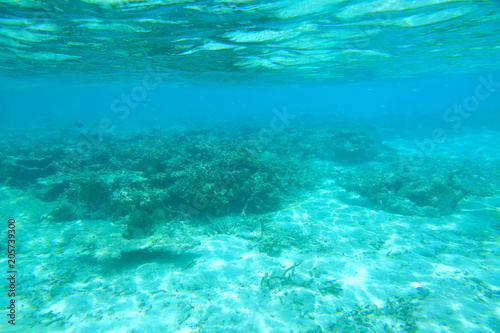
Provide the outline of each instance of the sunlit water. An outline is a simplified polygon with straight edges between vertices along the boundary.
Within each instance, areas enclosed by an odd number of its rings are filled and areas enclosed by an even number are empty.
[[[496,1],[391,0],[387,1],[297,0],[257,1],[0,0],[0,218],[16,220],[16,296],[8,295],[6,278],[0,289],[0,332],[152,332],[319,333],[340,332],[500,332],[500,60],[500,3]],[[7,272],[7,230],[5,226],[0,229],[0,269]],[[8,322],[11,310],[6,308],[12,298],[16,301],[15,326]]]
[[[428,75],[441,75],[472,72],[483,69],[499,69],[500,63],[499,32],[500,4],[496,1],[440,1],[436,0],[342,1],[338,0],[226,1],[139,1],[118,0],[52,1],[14,1],[2,0],[0,26],[0,70],[7,75],[59,75],[69,73],[100,81],[121,78],[142,77],[146,69],[159,67],[163,73],[176,77],[221,81],[234,80],[268,82],[350,81],[379,78],[401,78]]]

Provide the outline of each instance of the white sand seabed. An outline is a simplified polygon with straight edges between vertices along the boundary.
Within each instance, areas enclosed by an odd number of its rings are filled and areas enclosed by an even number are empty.
[[[96,260],[95,249],[80,237],[83,231],[96,241],[106,239],[104,234],[90,235],[104,225],[110,230],[119,227],[107,221],[77,221],[54,224],[43,219],[44,203],[20,197],[4,188],[2,192],[2,216],[15,216],[18,222],[18,315],[16,328],[8,327],[5,319],[0,322],[2,332],[24,332],[28,329],[40,332],[305,332],[336,332],[381,331],[457,332],[461,331],[488,332],[500,331],[500,283],[499,232],[500,198],[494,197],[476,203],[472,200],[462,203],[462,212],[440,218],[420,218],[395,215],[337,202],[335,191],[324,190],[284,210],[268,215],[264,224],[259,228],[237,223],[231,234],[197,235],[199,245],[179,256],[145,250],[122,254],[120,259]],[[1,294],[0,304],[7,304],[6,292]],[[242,217],[229,217],[223,223],[229,223]],[[272,249],[282,244],[284,249]],[[1,237],[6,240],[5,228]]]

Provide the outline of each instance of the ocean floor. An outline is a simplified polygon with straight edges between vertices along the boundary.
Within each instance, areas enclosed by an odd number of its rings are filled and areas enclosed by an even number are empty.
[[[177,256],[154,246],[164,241],[157,234],[143,239],[124,239],[122,225],[106,220],[81,220],[54,222],[46,216],[52,205],[24,195],[21,190],[4,187],[0,190],[0,211],[2,216],[17,219],[19,288],[17,325],[14,329],[1,320],[0,331],[19,332],[281,332],[500,332],[500,195],[483,198],[468,197],[460,201],[455,213],[439,217],[408,216],[391,213],[340,199],[346,192],[337,186],[334,179],[326,180],[312,192],[278,211],[265,214],[243,214],[214,218],[207,224],[186,221],[178,226],[178,233],[189,232],[189,250]],[[497,133],[464,136],[439,147],[434,153],[448,156],[455,151],[471,152],[470,147],[482,146],[481,154],[498,160]],[[131,251],[110,255],[117,244],[132,243]],[[412,146],[412,142],[399,139],[385,144],[401,149]],[[2,293],[0,301],[4,305],[9,299]],[[326,162],[318,162],[318,167],[332,167]],[[6,229],[2,229],[1,239],[6,239]]]

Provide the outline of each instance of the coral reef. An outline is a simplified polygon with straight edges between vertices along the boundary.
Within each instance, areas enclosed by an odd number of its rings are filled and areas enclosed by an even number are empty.
[[[50,216],[56,221],[68,221],[78,219],[97,219],[118,221],[127,226],[125,234],[126,238],[138,238],[150,236],[167,221],[193,218],[197,221],[208,222],[211,218],[237,214],[262,214],[278,210],[318,184],[325,175],[334,180],[336,185],[345,190],[343,199],[352,200],[356,193],[358,203],[400,214],[426,216],[439,216],[452,213],[465,196],[490,196],[499,192],[500,168],[495,162],[482,163],[461,159],[430,159],[401,176],[395,173],[400,152],[388,148],[378,139],[375,131],[357,124],[338,121],[336,125],[318,125],[305,128],[288,128],[268,141],[258,137],[258,127],[244,126],[230,130],[218,128],[189,129],[166,132],[158,131],[130,133],[107,137],[102,143],[77,155],[78,159],[74,164],[68,163],[68,156],[75,153],[64,149],[64,138],[24,138],[22,143],[10,142],[4,145],[0,165],[0,180],[8,186],[22,189],[41,200],[55,203]],[[261,241],[261,251],[273,253],[276,244],[283,241],[272,237]],[[313,167],[316,160],[328,161],[339,168],[328,174],[324,169]],[[74,147],[78,147],[78,141],[66,140]]]
[[[425,163],[412,169],[403,176],[397,174],[392,170],[397,170],[397,165],[392,163],[372,165],[366,165],[354,167],[347,171],[336,174],[336,184],[348,192],[355,192],[367,201],[358,200],[359,204],[364,204],[398,214],[434,217],[450,214],[455,210],[460,200],[471,195],[482,197],[492,196],[500,190],[500,166],[498,162],[482,163],[465,159],[430,159]],[[347,195],[344,199],[350,199]]]
[[[311,171],[307,161],[295,154],[289,148],[289,154],[278,154],[251,147],[246,140],[235,133],[233,137],[210,130],[190,130],[177,132],[134,133],[110,138],[94,149],[80,156],[79,165],[74,168],[63,168],[64,156],[60,150],[32,147],[30,154],[25,157],[10,156],[1,164],[0,175],[12,175],[5,181],[12,186],[25,186],[31,194],[44,201],[55,201],[56,205],[51,214],[55,221],[64,221],[78,219],[109,219],[122,221],[127,227],[126,237],[135,238],[150,235],[166,221],[184,216],[183,206],[190,207],[192,215],[199,220],[231,214],[248,213],[263,213],[279,209],[286,201],[294,197],[304,189],[311,188],[318,181],[318,175]],[[54,169],[64,171],[54,175]]]

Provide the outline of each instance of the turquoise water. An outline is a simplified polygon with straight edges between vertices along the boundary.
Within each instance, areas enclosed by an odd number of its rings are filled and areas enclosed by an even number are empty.
[[[0,215],[5,224],[0,233],[2,281],[0,332],[306,332],[500,332],[500,112],[500,5],[498,1],[348,1],[334,0],[256,1],[0,0]]]
[[[0,69],[12,75],[61,76],[76,80],[82,76],[99,81],[120,80],[143,76],[146,67],[160,67],[162,72],[176,78],[229,82],[233,80],[266,83],[272,82],[351,81],[380,78],[403,78],[426,75],[441,76],[446,74],[469,73],[484,69],[499,70],[498,21],[500,9],[497,1],[440,1],[436,0],[414,1],[327,1],[130,1],[126,0],[44,1],[26,1],[1,1],[2,11],[0,38],[2,62]]]

